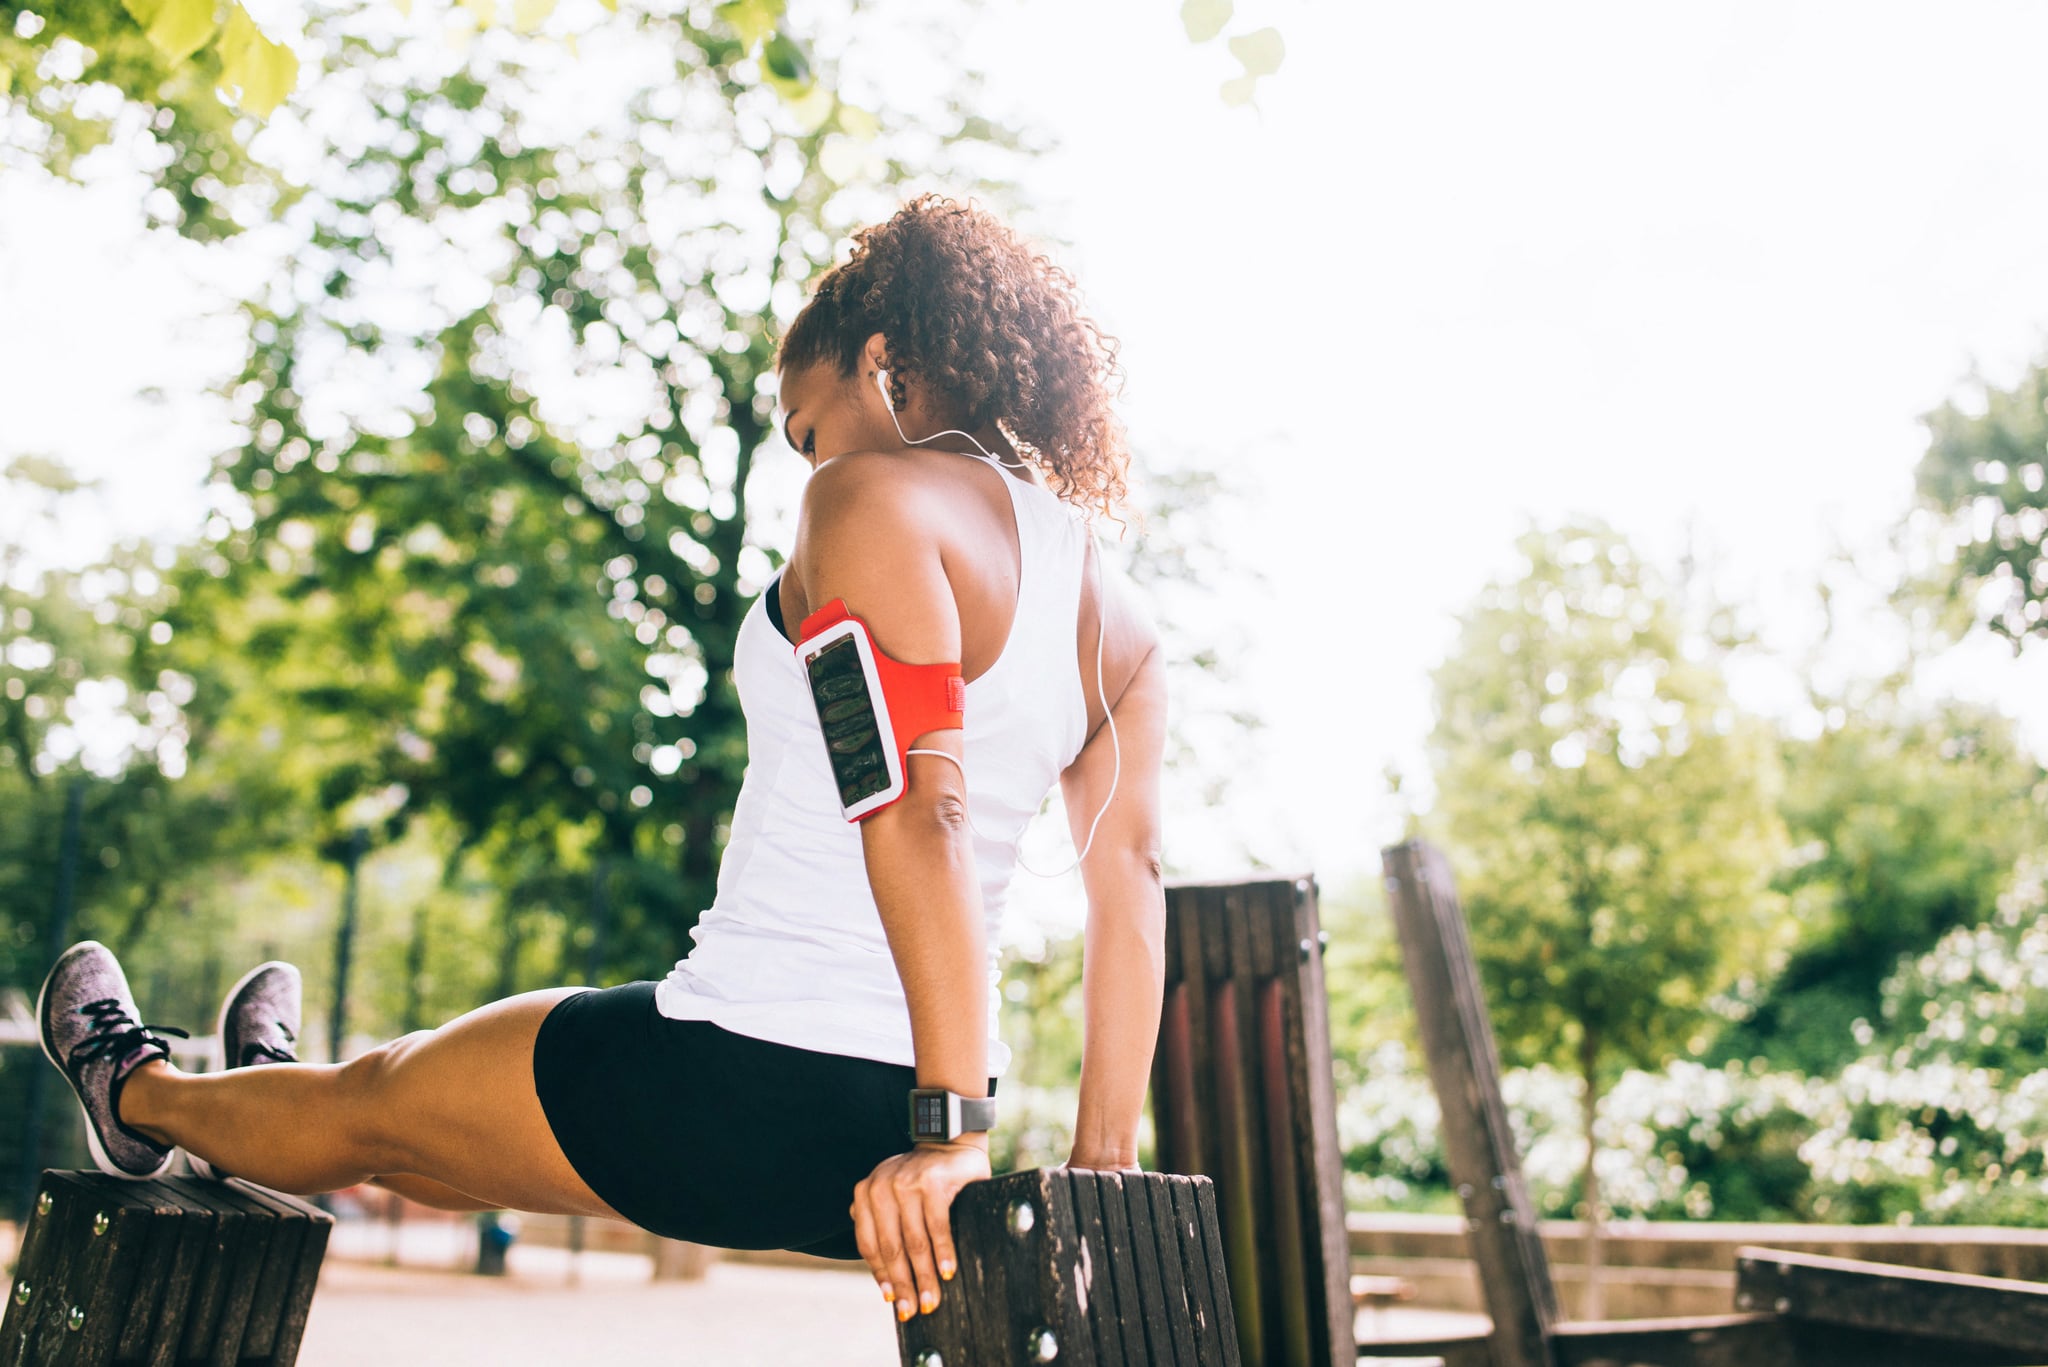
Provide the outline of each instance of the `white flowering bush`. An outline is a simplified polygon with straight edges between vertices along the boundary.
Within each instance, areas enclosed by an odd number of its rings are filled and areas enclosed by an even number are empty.
[[[1603,1204],[1620,1217],[2048,1225],[2048,885],[2048,865],[2023,866],[1991,922],[1952,932],[1926,953],[1903,962],[1883,990],[1883,1020],[1856,1025],[1865,1054],[1830,1079],[1676,1059],[1657,1072],[1630,1070],[1605,1094],[1595,1132]],[[1338,1115],[1349,1201],[1361,1209],[1455,1209],[1437,1130],[1440,1117],[1426,1073],[1406,1045],[1384,1044],[1362,1062],[1360,1080],[1340,1097]],[[1585,1151],[1578,1078],[1541,1067],[1506,1071],[1501,1085],[1533,1198],[1544,1216],[1574,1214]]]

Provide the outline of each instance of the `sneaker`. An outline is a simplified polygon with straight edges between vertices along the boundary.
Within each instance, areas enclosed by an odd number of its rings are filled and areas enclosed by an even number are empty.
[[[214,1067],[217,1072],[240,1067],[297,1062],[295,1044],[301,1021],[302,982],[299,970],[290,963],[271,960],[249,971],[227,992],[216,1026]],[[230,1175],[188,1151],[187,1157],[195,1174],[222,1181]]]
[[[158,1143],[119,1122],[119,1094],[135,1068],[147,1060],[169,1057],[170,1047],[161,1034],[186,1037],[185,1031],[142,1024],[128,982],[112,952],[96,941],[84,941],[66,950],[49,973],[39,994],[37,1012],[43,1051],[71,1085],[86,1115],[88,1148],[101,1171],[119,1178],[143,1180],[162,1175],[170,1164],[175,1147]]]

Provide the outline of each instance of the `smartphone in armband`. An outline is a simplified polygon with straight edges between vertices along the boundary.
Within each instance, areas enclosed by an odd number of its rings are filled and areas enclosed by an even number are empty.
[[[840,598],[804,619],[795,650],[807,678],[845,819],[855,822],[897,801],[907,789],[907,750],[916,738],[930,731],[964,725],[964,683],[956,663],[909,665],[890,658],[877,647],[864,621],[852,613]]]

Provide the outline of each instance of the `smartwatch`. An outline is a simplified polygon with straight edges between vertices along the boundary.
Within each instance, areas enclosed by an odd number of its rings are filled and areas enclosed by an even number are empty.
[[[951,1141],[966,1131],[984,1132],[993,1128],[995,1117],[994,1097],[968,1098],[944,1088],[914,1088],[909,1091],[910,1135],[913,1143]]]

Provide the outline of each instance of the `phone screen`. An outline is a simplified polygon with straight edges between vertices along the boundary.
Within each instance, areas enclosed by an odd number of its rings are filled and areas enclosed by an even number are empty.
[[[880,728],[854,637],[844,635],[808,657],[805,664],[843,808],[849,808],[889,787],[889,778]]]

